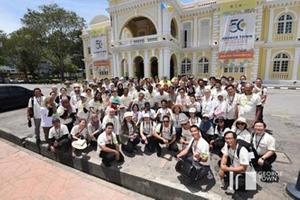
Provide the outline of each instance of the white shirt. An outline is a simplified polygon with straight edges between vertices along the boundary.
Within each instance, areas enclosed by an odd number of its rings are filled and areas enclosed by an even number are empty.
[[[80,134],[76,137],[84,136],[82,137],[86,138],[88,134],[88,132],[87,128],[85,128],[81,130],[79,127],[79,125],[75,125],[72,129],[71,131],[71,135],[74,136],[79,133]]]
[[[97,141],[98,146],[97,147],[97,153],[100,153],[101,149],[100,145],[101,146],[108,144],[113,144],[118,145],[118,143],[117,138],[115,133],[113,131],[112,134],[109,136],[107,135],[105,131],[101,133],[98,138]]]
[[[52,127],[52,122],[53,116],[48,116],[49,111],[48,108],[44,107],[42,107],[40,108],[41,122],[41,127]]]
[[[132,100],[132,97],[128,96],[126,96],[122,95],[120,98],[121,105],[122,104],[126,106],[126,108],[128,108]]]
[[[104,130],[107,123],[109,122],[113,123],[114,127],[114,128],[113,132],[117,134],[118,135],[119,135],[120,127],[120,122],[117,116],[114,116],[112,117],[108,115],[107,115],[103,118],[102,125],[102,129]]]
[[[162,129],[162,134],[160,131],[162,124],[158,124],[156,127],[156,132],[161,134],[161,138],[162,137],[167,140],[171,140],[174,135],[176,135],[175,127],[173,126],[171,127],[173,127],[171,131],[170,132],[171,126],[165,127],[164,125]]]
[[[195,153],[199,153],[201,157],[206,157],[208,158],[206,162],[204,162],[200,161],[199,163],[203,165],[208,166],[210,165],[210,160],[209,145],[206,141],[206,140],[201,137],[199,138],[201,139],[197,140],[192,139],[189,143],[188,148],[192,148],[192,152]],[[197,158],[193,157],[194,160],[197,161]]]
[[[227,96],[226,103],[227,104],[226,107],[226,119],[236,119],[237,111],[237,105],[239,101],[239,94],[236,93],[234,96]]]
[[[173,113],[171,109],[169,108],[161,108],[159,109],[158,110],[156,115],[160,114],[160,116],[159,120],[162,121],[163,120],[163,116],[168,115],[172,121],[173,117]]]
[[[258,138],[256,134],[254,135],[253,140],[253,145],[256,150],[258,154],[259,155],[263,155],[268,151],[275,151],[275,138],[271,135],[268,133],[264,133],[264,134],[261,139],[260,137]]]
[[[261,105],[261,100],[260,95],[252,93],[254,94],[250,95],[241,94],[239,101],[240,107],[239,112],[239,116],[249,120],[255,120],[256,116],[256,107],[260,105]]]
[[[169,96],[168,93],[164,92],[163,91],[163,95],[162,95],[158,92],[157,92],[153,99],[154,99],[154,103],[156,103],[160,106],[158,107],[161,107],[161,101],[164,99],[168,101],[169,100]]]
[[[38,98],[34,96],[33,99],[33,110],[34,118],[36,119],[40,119],[41,117],[40,109],[45,99],[43,96],[39,97]],[[30,98],[28,103],[28,107],[32,108],[32,98]]]
[[[213,98],[210,96],[207,100],[205,96],[204,98],[203,96],[201,104],[202,108],[202,115],[207,114],[208,114],[210,119],[213,117],[214,105]]]
[[[178,95],[176,99],[176,104],[179,104],[183,106],[184,111],[188,111],[188,109],[191,104],[190,98],[188,96],[184,95],[183,97],[180,95]]]
[[[55,138],[56,140],[60,138],[65,135],[68,135],[69,133],[67,126],[63,124],[60,124],[60,126],[57,130],[55,127],[50,128],[49,133],[49,134],[48,138],[50,139]]]
[[[155,126],[156,128],[156,123],[154,122],[148,121],[150,122],[142,122],[140,126],[140,133],[143,132],[146,137],[152,136]]]
[[[244,147],[241,147],[239,154],[239,156],[237,155],[238,143],[235,150],[231,148],[228,148],[227,142],[222,149],[223,150],[221,150],[223,154],[228,156],[228,159],[232,160],[230,166],[236,167],[242,165],[249,165],[249,154],[248,150]],[[250,170],[248,166],[247,168],[247,172],[248,171]]]

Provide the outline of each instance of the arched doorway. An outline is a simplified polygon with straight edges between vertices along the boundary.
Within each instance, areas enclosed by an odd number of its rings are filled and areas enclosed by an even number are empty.
[[[174,38],[178,38],[178,27],[175,19],[173,18],[171,21],[171,34]]]
[[[142,57],[141,56],[137,56],[134,60],[135,70],[135,76],[138,78],[144,78],[144,61]]]
[[[148,18],[143,16],[138,16],[140,17],[135,17],[131,19],[126,23],[125,24],[121,30],[120,35],[120,39],[124,39],[127,37],[138,37],[157,34],[157,31],[155,26],[153,22]]]
[[[150,63],[151,61],[151,76],[153,77],[158,76],[158,59],[156,57],[152,57],[154,58],[151,58]]]
[[[177,60],[175,55],[174,53],[171,57],[170,62],[170,79],[171,79],[175,76],[176,72]]]

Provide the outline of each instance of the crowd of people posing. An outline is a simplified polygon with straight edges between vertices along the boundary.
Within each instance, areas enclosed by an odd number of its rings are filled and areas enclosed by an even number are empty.
[[[247,172],[254,169],[258,171],[272,171],[272,164],[276,158],[274,137],[266,131],[266,125],[263,121],[263,110],[267,97],[267,90],[262,85],[262,80],[257,78],[255,83],[248,82],[245,76],[241,76],[239,81],[229,77],[198,79],[191,76],[176,77],[171,80],[164,78],[162,80],[150,78],[141,79],[121,78],[106,79],[95,82],[79,84],[75,83],[70,87],[52,87],[50,94],[42,94],[41,89],[35,88],[33,97],[29,99],[28,108],[28,120],[33,119],[37,144],[40,145],[40,127],[42,127],[45,140],[51,152],[64,151],[83,152],[88,148],[95,148],[102,159],[102,163],[106,166],[111,166],[113,162],[119,163],[124,162],[124,154],[133,155],[139,150],[138,146],[144,146],[144,151],[150,153],[156,153],[158,157],[162,156],[162,148],[178,159],[176,170],[194,181],[201,179],[210,172],[210,161],[212,152],[220,157],[219,167],[219,174],[224,183],[224,189],[228,184],[229,172],[235,175],[243,175]],[[239,190],[243,184],[239,183]]]

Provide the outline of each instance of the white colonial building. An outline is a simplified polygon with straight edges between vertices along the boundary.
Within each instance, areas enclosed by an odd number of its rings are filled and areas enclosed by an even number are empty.
[[[253,51],[250,57],[243,57],[220,59],[219,55],[223,10],[224,4],[230,0],[215,1],[211,0],[202,0],[187,4],[183,4],[178,0],[110,0],[108,10],[110,17],[99,15],[92,20],[87,29],[83,30],[84,53],[87,79],[98,79],[106,77],[126,76],[135,77],[161,77],[165,76],[169,78],[179,74],[192,74],[199,77],[220,76],[232,76],[237,78],[244,73],[251,80],[260,77],[266,80],[299,80],[300,76],[300,0],[258,0],[253,10],[254,15],[255,33]],[[244,6],[236,3],[227,9],[234,9],[232,6]],[[248,1],[237,1],[246,3]]]

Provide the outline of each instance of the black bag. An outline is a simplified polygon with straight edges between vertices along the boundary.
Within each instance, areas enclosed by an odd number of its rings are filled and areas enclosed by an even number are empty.
[[[237,139],[237,143],[239,144],[237,150],[237,157],[239,158],[240,151],[242,147],[245,147],[249,153],[249,154],[253,154],[254,158],[251,159],[249,164],[252,166],[255,166],[255,162],[256,163],[258,159],[258,155],[254,147],[253,146],[252,141],[251,139],[251,143],[249,143],[243,140],[239,139]],[[229,149],[229,146],[228,147]]]
[[[176,171],[182,175],[189,178],[193,178],[197,177],[197,170],[192,164],[188,162],[184,162],[184,160],[179,160],[176,165],[175,168]]]

